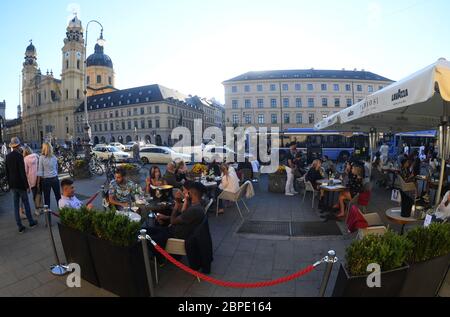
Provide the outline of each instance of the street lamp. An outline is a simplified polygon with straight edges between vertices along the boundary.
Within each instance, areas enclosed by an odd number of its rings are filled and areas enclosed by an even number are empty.
[[[4,136],[3,133],[5,122],[3,116],[0,115],[0,144],[3,143]]]
[[[86,161],[90,159],[91,147],[91,142],[92,136],[91,127],[89,123],[88,111],[88,107],[87,103],[88,99],[88,94],[87,71],[87,55],[88,33],[89,25],[92,23],[96,23],[101,27],[101,31],[100,36],[97,41],[97,45],[104,46],[105,42],[103,35],[103,27],[101,23],[95,20],[92,20],[87,23],[86,30],[86,36],[84,46],[85,50],[84,51],[84,61],[85,65],[84,72],[84,111],[85,115],[84,124],[84,130],[85,132],[84,137],[85,157]]]

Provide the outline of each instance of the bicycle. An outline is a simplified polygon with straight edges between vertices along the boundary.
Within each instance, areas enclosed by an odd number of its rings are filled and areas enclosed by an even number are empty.
[[[108,183],[114,179],[114,175],[117,168],[116,163],[116,161],[113,154],[104,162],[105,167],[105,171],[107,180]]]
[[[100,162],[95,154],[96,153],[91,153],[91,159],[89,162],[89,167],[91,174],[99,176],[103,176],[103,175],[105,172],[102,166],[101,166]]]

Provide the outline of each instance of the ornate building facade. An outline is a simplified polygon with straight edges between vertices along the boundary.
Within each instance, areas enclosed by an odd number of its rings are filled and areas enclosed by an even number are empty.
[[[180,125],[193,130],[193,120],[203,118],[204,107],[189,101],[193,98],[175,90],[157,85],[153,85],[121,90],[115,88],[115,74],[111,58],[104,53],[104,47],[97,44],[94,53],[84,61],[85,51],[84,33],[81,21],[75,16],[68,24],[62,50],[62,66],[61,79],[55,78],[52,71],[42,74],[37,61],[37,50],[32,41],[26,49],[22,72],[22,114],[19,120],[10,121],[6,137],[21,135],[24,141],[34,147],[39,147],[44,140],[51,139],[59,143],[67,141],[79,141],[83,140],[85,69],[86,75],[89,119],[92,130],[92,141],[105,142],[139,140],[160,144],[172,145],[171,130]],[[208,120],[206,127],[215,125],[217,120]],[[216,102],[214,107],[220,107]]]

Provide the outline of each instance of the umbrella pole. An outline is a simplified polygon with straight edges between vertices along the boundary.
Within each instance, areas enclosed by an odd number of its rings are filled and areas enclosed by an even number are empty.
[[[440,203],[444,181],[445,172],[446,166],[446,157],[449,145],[448,142],[448,132],[449,127],[447,122],[443,120],[443,124],[439,126],[439,145],[441,161],[441,167],[438,188],[436,194],[436,205],[439,205]]]

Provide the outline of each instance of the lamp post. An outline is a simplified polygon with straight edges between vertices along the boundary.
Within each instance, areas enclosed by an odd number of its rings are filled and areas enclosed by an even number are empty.
[[[88,33],[89,25],[92,23],[96,23],[101,27],[101,31],[100,36],[97,41],[97,45],[104,46],[105,41],[103,37],[103,27],[101,23],[95,20],[92,20],[87,23],[86,28],[86,36],[84,46],[84,61],[85,65],[84,70],[84,116],[85,114],[84,123],[84,138],[85,156],[85,160],[90,160],[91,150],[91,140],[92,136],[91,127],[89,123],[88,111],[88,107],[87,103],[88,99],[88,94],[87,71],[87,53]]]
[[[4,134],[3,134],[5,122],[3,116],[0,115],[0,144],[4,142]]]

